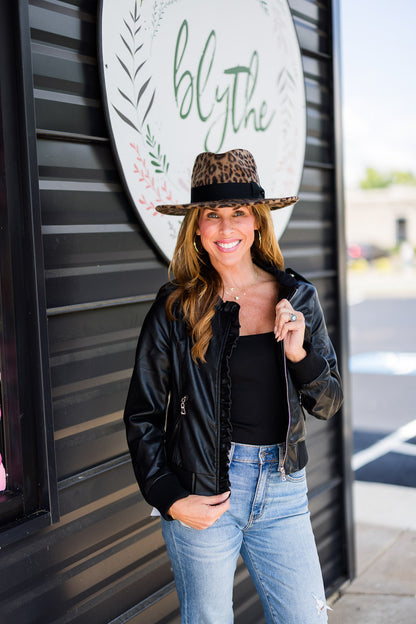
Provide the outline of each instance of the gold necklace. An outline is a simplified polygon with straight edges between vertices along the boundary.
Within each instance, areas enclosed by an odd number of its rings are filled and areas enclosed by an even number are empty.
[[[244,290],[240,295],[234,294],[235,287],[231,287],[229,291],[225,289],[224,288],[224,293],[230,297],[232,297],[237,301],[239,301],[241,296],[246,296],[246,292]]]
[[[258,282],[258,276],[256,273],[256,278],[252,283],[245,287],[245,291],[244,289],[240,294],[235,294],[234,290],[235,291],[240,291],[241,289],[237,287],[227,287],[224,283],[224,294],[234,298],[238,302],[242,296],[246,296],[246,290],[247,290],[253,286]]]

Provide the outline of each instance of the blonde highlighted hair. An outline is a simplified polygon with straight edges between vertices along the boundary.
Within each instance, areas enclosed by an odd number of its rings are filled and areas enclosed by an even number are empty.
[[[193,342],[191,353],[194,362],[206,362],[205,357],[212,335],[211,320],[215,313],[215,306],[223,286],[221,277],[211,264],[208,253],[202,248],[199,238],[196,234],[202,209],[197,207],[188,210],[181,225],[174,254],[169,268],[170,274],[174,276],[174,283],[177,287],[168,298],[166,305],[167,314],[171,320],[175,318],[173,310],[174,304],[178,304],[184,320],[188,326]],[[262,205],[252,206],[252,210],[260,236],[256,236],[251,249],[253,261],[262,264],[271,264],[282,270],[284,263],[278,242],[275,235],[270,209]]]

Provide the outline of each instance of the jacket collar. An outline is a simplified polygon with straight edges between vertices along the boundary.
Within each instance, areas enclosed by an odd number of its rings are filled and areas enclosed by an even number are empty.
[[[284,271],[280,270],[276,266],[269,264],[259,262],[255,262],[257,266],[271,274],[275,277],[279,284],[279,300],[285,298],[287,299],[294,295],[298,287],[298,281],[295,276],[294,272],[289,268]]]

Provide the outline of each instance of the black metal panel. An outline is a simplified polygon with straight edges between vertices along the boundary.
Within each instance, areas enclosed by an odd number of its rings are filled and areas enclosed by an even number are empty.
[[[111,624],[179,624],[180,619],[170,567],[162,541],[158,520],[149,518],[150,509],[139,494],[127,454],[121,416],[140,326],[158,288],[167,278],[167,268],[141,228],[123,190],[110,147],[102,107],[96,55],[96,0],[31,0],[30,19],[46,288],[55,445],[59,484],[60,523],[2,551],[2,563],[9,572],[0,585],[3,616],[17,624],[41,623]],[[317,285],[331,335],[338,350],[342,346],[339,310],[339,272],[336,224],[337,220],[332,41],[332,1],[289,0],[302,52],[307,98],[307,133],[306,160],[298,202],[281,243],[287,265],[311,278]],[[340,415],[327,424],[308,418],[309,482],[312,519],[328,592],[338,587],[350,574],[347,548],[351,546],[345,519],[345,471],[342,440],[343,420]],[[260,604],[244,566],[239,564],[235,586],[236,624],[264,623]]]
[[[56,269],[46,271],[46,287],[48,307],[60,307],[66,305],[105,301],[111,291],[111,296],[116,299],[130,297],[136,294],[139,289],[144,293],[154,293],[156,287],[166,281],[166,271],[155,261],[114,264],[105,264],[66,269]]]
[[[40,192],[43,211],[43,224],[60,225],[77,225],[110,224],[116,222],[122,223],[129,222],[131,218],[131,210],[120,185],[106,185],[99,183],[83,183],[69,185],[61,184],[50,185],[40,180]],[[91,205],[96,206],[96,210],[91,211]],[[137,245],[140,246],[140,239]]]
[[[61,478],[72,475],[120,455],[126,452],[125,435],[122,420],[122,408],[127,392],[139,328],[150,304],[140,303],[111,307],[107,307],[55,315],[49,318],[51,376],[53,388],[55,433],[58,473]]]

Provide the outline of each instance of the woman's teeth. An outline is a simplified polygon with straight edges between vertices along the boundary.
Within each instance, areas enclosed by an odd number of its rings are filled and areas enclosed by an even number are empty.
[[[218,246],[223,249],[230,249],[234,248],[238,245],[240,241],[238,239],[237,241],[229,242],[231,243],[217,242],[217,244]]]

